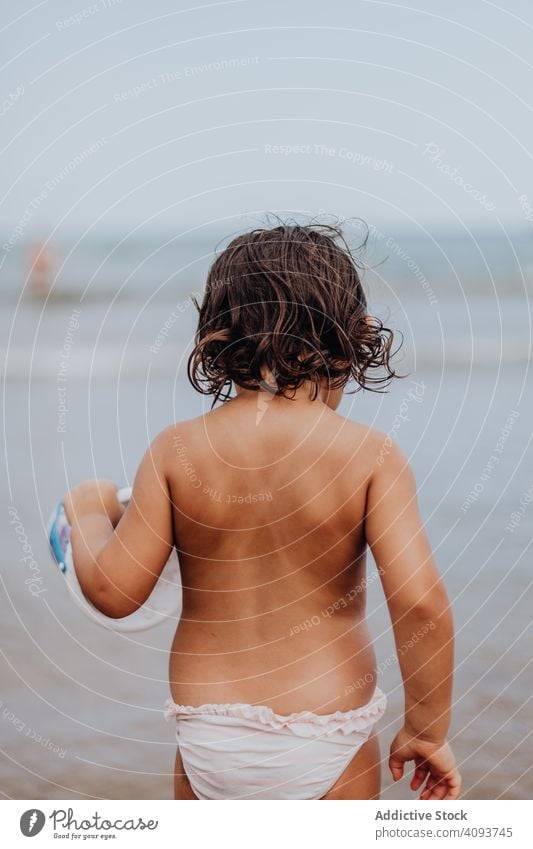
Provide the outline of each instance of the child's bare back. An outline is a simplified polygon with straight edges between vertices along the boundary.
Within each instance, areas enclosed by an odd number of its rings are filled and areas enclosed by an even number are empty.
[[[305,709],[321,713],[350,709],[366,702],[374,689],[375,659],[365,619],[365,541],[363,525],[368,487],[375,465],[377,438],[368,428],[346,421],[319,400],[275,398],[263,390],[264,399],[246,391],[209,415],[167,430],[166,472],[172,497],[175,534],[184,588],[184,606],[171,653],[171,687],[174,700],[183,704],[242,702],[268,705],[281,714]]]

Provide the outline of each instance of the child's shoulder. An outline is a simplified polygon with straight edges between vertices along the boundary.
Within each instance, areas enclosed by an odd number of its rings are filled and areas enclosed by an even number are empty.
[[[390,435],[376,428],[351,420],[345,420],[347,424],[343,425],[349,442],[357,452],[359,459],[362,455],[366,460],[370,469],[377,474],[384,471],[396,473],[403,468],[409,468],[409,460],[401,447]]]
[[[359,466],[362,462],[372,477],[387,475],[398,476],[403,470],[410,471],[410,466],[408,458],[397,442],[388,434],[378,429],[353,420],[344,418],[340,432],[337,424],[332,429],[332,441],[330,447],[334,451],[338,450],[341,455],[349,454]],[[155,461],[159,458],[164,459],[204,445],[207,435],[207,426],[211,429],[217,416],[217,409],[193,418],[172,423],[159,432],[152,442],[149,449]]]
[[[161,430],[153,439],[149,446],[157,452],[162,452],[169,451],[186,443],[190,444],[194,440],[198,439],[203,434],[205,437],[205,427],[206,419],[212,415],[212,411],[200,416],[186,420],[173,422]]]
[[[376,429],[372,429],[372,438],[371,438],[376,465],[378,468],[387,466],[388,467],[404,466],[409,464],[408,458],[403,450],[398,443],[389,434]]]

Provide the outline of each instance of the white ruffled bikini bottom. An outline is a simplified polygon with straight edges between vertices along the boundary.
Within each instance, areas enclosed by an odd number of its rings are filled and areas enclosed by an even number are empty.
[[[176,736],[184,768],[194,793],[200,799],[282,799],[287,800],[320,799],[330,790],[357,752],[369,737],[374,726],[384,714],[387,702],[385,695],[377,686],[371,699],[367,704],[353,710],[322,715],[306,711],[283,715],[276,714],[269,707],[243,704],[206,704],[195,707],[179,705],[170,700],[165,701],[165,719],[176,718]]]

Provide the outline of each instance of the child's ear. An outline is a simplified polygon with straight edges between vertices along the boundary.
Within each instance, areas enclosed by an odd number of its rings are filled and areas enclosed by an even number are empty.
[[[327,384],[323,397],[323,402],[329,407],[334,410],[336,410],[340,403],[342,399],[343,395],[343,388],[332,388]]]

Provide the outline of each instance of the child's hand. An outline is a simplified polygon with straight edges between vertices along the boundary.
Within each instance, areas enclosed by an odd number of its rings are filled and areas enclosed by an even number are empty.
[[[404,774],[404,763],[413,760],[416,768],[410,786],[413,791],[417,791],[426,781],[425,787],[422,791],[419,798],[425,800],[458,799],[462,781],[461,776],[457,768],[454,756],[447,742],[428,742],[412,735],[403,727],[392,741],[389,762],[389,767],[395,781],[399,780]]]
[[[125,509],[123,505],[118,501],[117,496],[118,486],[111,481],[107,480],[88,480],[72,488],[64,497],[64,507],[68,521],[72,525],[74,520],[79,519],[83,516],[90,513],[97,513],[107,515],[113,526],[117,525]]]

